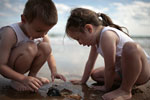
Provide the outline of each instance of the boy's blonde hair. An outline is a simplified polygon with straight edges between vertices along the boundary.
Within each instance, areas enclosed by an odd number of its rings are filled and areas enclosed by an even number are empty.
[[[38,18],[42,20],[45,24],[50,25],[55,25],[57,22],[58,21],[57,10],[52,0],[28,0],[26,4],[24,9],[23,14],[26,18],[29,23],[30,23],[36,18]]]

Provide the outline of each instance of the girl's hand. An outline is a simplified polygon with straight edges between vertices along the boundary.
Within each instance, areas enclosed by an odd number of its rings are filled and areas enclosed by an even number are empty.
[[[39,88],[43,85],[41,81],[38,79],[34,77],[30,76],[25,76],[25,77],[22,81],[22,82],[26,87],[32,91],[38,91]]]
[[[81,80],[70,80],[71,83],[75,85],[79,85],[83,84]]]
[[[63,75],[56,73],[51,75],[52,81],[53,83],[55,78],[57,79],[60,79],[64,81],[66,81],[66,79]]]
[[[94,90],[98,90],[103,92],[107,92],[107,91],[104,85],[102,86],[92,86],[92,87]]]

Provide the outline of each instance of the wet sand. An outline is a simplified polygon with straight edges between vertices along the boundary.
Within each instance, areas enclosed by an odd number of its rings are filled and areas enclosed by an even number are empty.
[[[52,85],[51,83],[41,87],[37,93],[29,92],[18,92],[11,88],[10,85],[10,80],[9,80],[5,78],[0,75],[0,100],[102,100],[101,96],[105,93],[104,92],[96,91],[90,88],[91,84],[95,83],[93,80],[89,79],[87,83],[87,85],[74,85],[69,82],[70,79],[81,79],[82,74],[84,70],[84,66],[86,61],[88,57],[89,51],[90,48],[80,46],[72,41],[65,41],[65,44],[63,44],[63,40],[57,39],[59,40],[53,40],[51,41],[53,50],[53,54],[56,60],[57,69],[59,73],[63,74],[67,79],[67,82],[64,82],[60,80],[55,80],[55,84],[59,90],[63,95],[60,97],[53,97],[47,96],[48,89],[53,86]],[[132,90],[133,96],[131,100],[150,100],[150,82],[149,82],[144,85],[137,87]],[[47,64],[45,64],[42,68],[38,74],[38,76],[45,77],[47,77],[48,79],[52,79],[50,77],[51,75]],[[99,67],[104,65],[102,57],[99,56],[95,65],[95,68]],[[116,88],[116,86],[113,87]]]
[[[87,85],[74,85],[69,82],[64,82],[57,80],[56,79],[55,86],[59,91],[61,91],[62,96],[48,96],[47,93],[49,88],[52,87],[52,84],[47,84],[40,88],[38,92],[37,93],[29,92],[18,92],[13,89],[9,86],[10,84],[10,80],[7,79],[0,76],[0,100],[102,100],[101,96],[105,93],[98,91],[97,91],[90,88],[91,84],[95,83],[93,82],[95,81],[89,81]],[[149,82],[144,85],[137,87],[132,90],[133,96],[131,100],[150,100],[150,82]]]

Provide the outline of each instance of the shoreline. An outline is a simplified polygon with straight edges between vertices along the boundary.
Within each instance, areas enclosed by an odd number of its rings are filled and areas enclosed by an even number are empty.
[[[91,84],[95,82],[93,81],[88,82],[88,85],[74,85],[69,82],[64,82],[57,80],[56,80],[55,84],[59,90],[63,91],[64,89],[65,93],[69,91],[72,93],[67,95],[72,95],[73,99],[70,99],[69,96],[53,97],[51,97],[47,96],[48,87],[49,89],[52,85],[51,83],[46,85],[39,89],[38,93],[28,92],[18,92],[13,89],[9,86],[10,84],[10,80],[5,78],[0,75],[0,100],[15,100],[13,99],[21,100],[42,100],[40,99],[49,100],[102,100],[101,96],[105,93],[98,91],[97,91],[90,88]],[[143,85],[139,86],[138,86],[132,90],[132,94],[133,94],[132,98],[129,100],[150,100],[150,81]]]

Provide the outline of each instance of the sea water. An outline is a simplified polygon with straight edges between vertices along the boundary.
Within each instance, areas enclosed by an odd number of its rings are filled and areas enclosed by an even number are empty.
[[[50,38],[50,39],[52,50],[52,52],[56,62],[58,72],[62,74],[68,78],[70,79],[78,78],[80,79],[83,74],[85,65],[89,55],[90,49],[90,47],[79,45],[77,41],[70,39],[66,37],[54,37]],[[150,38],[146,37],[145,38],[141,37],[134,37],[133,40],[140,44],[144,50],[148,53],[146,54],[150,55]],[[101,67],[99,66],[104,66],[104,62],[103,58],[99,55],[94,68]],[[50,71],[47,70],[49,70],[47,64],[44,65],[47,66],[41,69],[45,71],[41,71],[45,73],[41,75],[45,75],[46,77],[50,77]]]

